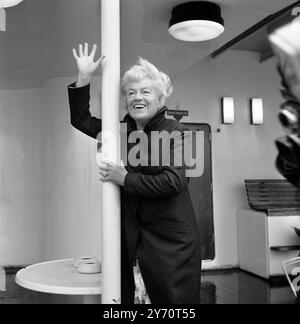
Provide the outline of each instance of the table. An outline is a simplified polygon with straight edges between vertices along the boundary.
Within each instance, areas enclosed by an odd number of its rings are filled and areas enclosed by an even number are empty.
[[[292,259],[297,257],[300,249],[300,241],[293,228],[299,226],[300,222],[300,214],[296,215],[283,214],[274,216],[268,215],[264,212],[247,208],[238,211],[238,225],[239,261],[241,269],[253,273],[266,279],[279,276],[285,276],[284,271],[281,263],[286,260]]]
[[[68,259],[66,260],[58,260],[31,265],[17,272],[15,281],[19,285],[24,288],[31,290],[45,293],[69,295],[83,295],[83,303],[90,304],[101,303],[101,273],[97,274],[80,274],[74,266],[74,259]]]

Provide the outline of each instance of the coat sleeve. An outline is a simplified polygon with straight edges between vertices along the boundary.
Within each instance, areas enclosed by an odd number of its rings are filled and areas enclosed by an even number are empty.
[[[170,196],[175,195],[180,193],[187,184],[184,170],[180,169],[176,169],[171,167],[166,167],[162,173],[158,175],[146,175],[138,173],[127,173],[125,180],[124,187],[124,191],[129,193],[133,195],[145,197],[159,197]]]
[[[83,87],[76,88],[74,83],[68,87],[68,92],[70,111],[71,124],[77,129],[85,134],[94,138],[97,138],[98,133],[101,132],[101,119],[95,118],[97,117],[92,117],[89,109],[90,107],[90,84]]]
[[[276,160],[276,165],[277,169],[287,180],[298,188],[300,188],[300,149],[298,145],[288,138],[290,137],[286,136],[276,140],[276,145],[278,149],[279,153]]]
[[[183,145],[184,141],[174,141],[170,148],[170,162],[168,166],[167,165],[162,167],[162,171],[156,175],[147,175],[140,173],[127,173],[124,184],[124,191],[130,194],[143,197],[150,197],[155,198],[171,196],[179,194],[188,184],[188,180],[186,176],[186,172],[187,168],[182,157],[182,166],[177,166],[174,162],[175,157],[181,154],[183,158],[184,153],[182,145]],[[181,137],[183,140],[184,135],[181,133]]]

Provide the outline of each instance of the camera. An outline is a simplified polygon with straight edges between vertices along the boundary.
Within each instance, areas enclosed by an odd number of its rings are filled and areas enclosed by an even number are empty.
[[[285,131],[288,135],[294,135],[292,134],[299,135],[300,137],[300,104],[294,101],[286,101],[281,105],[281,109],[278,115],[279,119],[279,120]]]
[[[277,161],[277,168],[284,176],[288,178],[285,173],[284,169],[298,167],[300,164],[300,103],[290,91],[288,85],[286,84],[285,77],[278,66],[279,73],[281,74],[282,82],[283,89],[281,91],[282,95],[285,100],[280,107],[281,108],[278,115],[281,124],[286,134],[287,135],[275,140],[275,144],[279,153]],[[294,179],[290,178],[290,182],[294,183]]]

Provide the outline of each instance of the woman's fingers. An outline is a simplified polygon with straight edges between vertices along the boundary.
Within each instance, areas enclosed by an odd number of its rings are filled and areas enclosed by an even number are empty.
[[[89,47],[87,42],[85,42],[84,47],[84,56],[88,56],[88,49]]]
[[[99,58],[95,63],[96,66],[98,67],[103,60],[104,60],[105,56],[103,56]]]
[[[116,166],[118,165],[113,162],[108,160],[101,160],[100,162],[102,167],[111,167]]]
[[[100,181],[102,182],[111,181],[111,172],[107,171],[100,171],[99,173],[101,176]]]
[[[83,55],[83,48],[82,44],[79,44],[79,56],[82,57],[83,57],[84,53]]]
[[[99,174],[105,177],[111,176],[111,175],[115,168],[115,166],[106,162],[103,161],[101,165],[99,167]],[[112,163],[111,161],[110,163]]]
[[[112,168],[109,168],[109,166],[105,164],[101,164],[99,167],[100,170],[103,171],[108,171]]]
[[[94,60],[97,49],[97,45],[95,44],[94,44],[91,52],[89,55],[89,46],[87,42],[85,42],[84,45],[80,44],[79,45],[78,55],[75,48],[73,48],[73,55],[76,60],[83,57],[89,57],[93,62]],[[98,67],[105,57],[106,56],[101,56],[94,64]]]
[[[94,44],[90,55],[93,60],[94,60],[95,54],[96,54],[97,46],[98,45]]]
[[[101,164],[99,166],[100,173],[102,173],[106,174],[117,169],[119,166],[119,165],[113,162],[109,161],[101,161]]]
[[[73,48],[72,53],[73,51],[73,55],[76,60],[79,58],[78,56],[75,48]]]
[[[107,177],[109,173],[108,171],[99,171],[99,174],[104,177]]]
[[[106,161],[103,163],[107,163],[105,164],[109,167],[116,167],[119,165],[111,161]]]

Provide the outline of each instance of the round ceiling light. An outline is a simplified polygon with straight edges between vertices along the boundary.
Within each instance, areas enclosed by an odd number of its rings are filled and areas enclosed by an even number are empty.
[[[217,5],[213,3],[204,1],[196,1],[192,2],[188,2],[177,6],[172,10],[172,17],[169,24],[169,33],[175,38],[179,40],[194,42],[205,41],[213,39],[217,37],[223,33],[225,29],[224,26],[224,21],[221,15],[221,8]]]
[[[17,5],[18,4],[24,0],[0,0],[0,8],[5,8]]]

